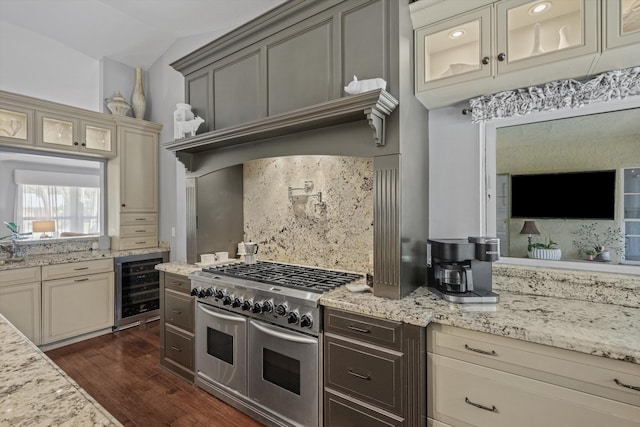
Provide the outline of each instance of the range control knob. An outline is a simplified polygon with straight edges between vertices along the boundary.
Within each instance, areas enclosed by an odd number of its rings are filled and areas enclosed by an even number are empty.
[[[241,298],[235,297],[232,303],[232,307],[235,308],[240,307],[242,304]]]
[[[298,313],[294,311],[292,312],[290,312],[287,317],[287,322],[290,324],[294,324],[298,323]]]
[[[216,289],[214,293],[215,298],[222,299],[224,296],[224,292],[220,289]]]
[[[223,305],[230,305],[232,301],[231,297],[229,296],[224,296],[223,301]]]
[[[252,302],[249,300],[245,300],[242,304],[242,309],[243,311],[247,311],[251,309],[252,307]]]
[[[260,314],[263,310],[263,306],[262,306],[258,303],[254,303],[251,310],[254,314]]]
[[[273,310],[273,306],[271,302],[269,301],[265,301],[262,305],[262,312],[267,313],[272,312]]]
[[[212,287],[210,287],[205,290],[205,297],[209,297],[213,295],[214,293],[214,291]]]
[[[205,290],[201,288],[199,289],[198,290],[198,295],[196,295],[200,298],[204,298],[206,295]]]
[[[311,315],[309,315],[305,314],[301,316],[300,322],[300,326],[302,327],[311,328],[313,321]]]
[[[198,288],[192,288],[190,292],[190,295],[193,296],[198,296],[199,292]]]
[[[275,310],[276,314],[282,316],[286,315],[287,311],[287,305],[283,303],[278,305]]]

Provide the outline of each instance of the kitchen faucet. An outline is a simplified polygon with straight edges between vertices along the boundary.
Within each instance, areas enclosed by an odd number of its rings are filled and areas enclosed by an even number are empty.
[[[19,256],[19,250],[18,246],[16,242],[16,238],[12,237],[10,246],[2,244],[0,244],[0,248],[11,255],[11,258],[18,258]]]

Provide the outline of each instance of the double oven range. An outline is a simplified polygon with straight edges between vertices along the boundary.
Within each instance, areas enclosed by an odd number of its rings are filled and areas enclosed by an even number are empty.
[[[264,424],[280,426],[319,426],[321,418],[322,357],[321,312],[319,301],[321,294],[338,286],[363,278],[358,274],[264,261],[253,264],[240,263],[204,269],[191,274],[191,294],[196,296],[195,360],[196,384],[215,396],[249,414]]]

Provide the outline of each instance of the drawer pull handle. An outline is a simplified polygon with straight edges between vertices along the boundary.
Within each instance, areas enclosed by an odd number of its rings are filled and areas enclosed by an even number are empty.
[[[361,328],[351,325],[349,325],[348,328],[357,332],[364,333],[369,333],[372,332],[368,329]]]
[[[135,230],[136,233],[143,233],[147,231],[143,229],[141,230]]]
[[[86,277],[85,278],[77,279],[76,278],[75,282],[80,282],[87,281],[90,279]]]
[[[182,286],[182,283],[181,282],[173,281],[170,283],[174,286]]]
[[[349,370],[349,373],[354,376],[358,378],[367,380],[371,380],[371,378],[370,376],[361,374],[356,372],[352,370]]]
[[[640,391],[640,387],[636,386],[628,385],[623,383],[617,379],[614,379],[614,382],[618,385],[622,387],[628,388],[636,391]]]
[[[475,407],[492,412],[497,413],[498,411],[496,407],[492,405],[491,407],[486,406],[470,401],[466,396],[465,399],[465,403],[466,403]]]
[[[182,311],[177,309],[171,309],[171,311],[177,314],[182,314]]]
[[[143,241],[138,241],[140,242],[135,242],[135,244],[144,244],[147,242]]]
[[[465,349],[482,354],[494,356],[497,356],[497,353],[495,351],[491,350],[492,351],[487,351],[479,349],[473,348],[465,344]]]
[[[81,267],[77,268],[74,268],[74,271],[86,270],[90,268],[88,267]]]
[[[171,348],[176,351],[181,352],[182,350],[182,349],[174,345],[172,345]]]
[[[147,219],[145,218],[135,218],[136,221],[144,221]]]

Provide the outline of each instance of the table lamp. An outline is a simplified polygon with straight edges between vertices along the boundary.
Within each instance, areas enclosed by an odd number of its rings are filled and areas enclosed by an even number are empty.
[[[531,220],[525,220],[522,228],[519,234],[529,235],[528,236],[528,251],[532,243],[532,235],[539,235],[540,233],[535,224],[535,221]]]
[[[49,232],[55,232],[55,221],[33,221],[32,226],[32,232],[44,233],[39,238],[49,238],[54,237],[45,233]]]

